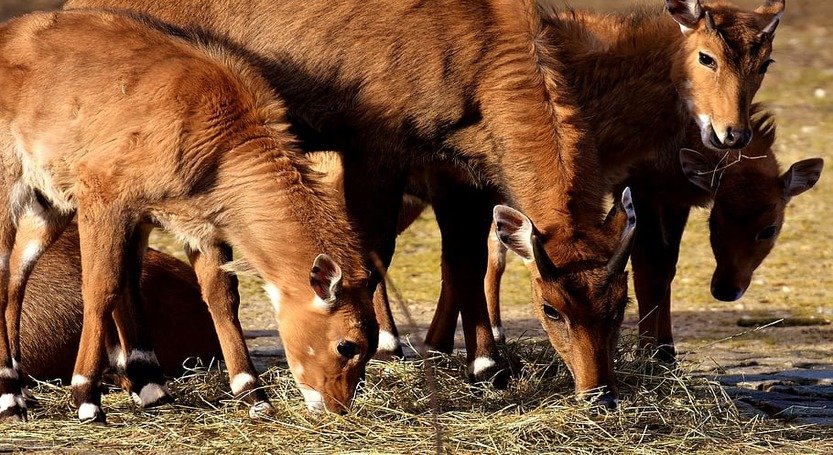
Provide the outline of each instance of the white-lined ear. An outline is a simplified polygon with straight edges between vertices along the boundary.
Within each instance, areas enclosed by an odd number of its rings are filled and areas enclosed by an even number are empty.
[[[700,4],[699,0],[666,0],[666,7],[671,16],[680,26],[682,32],[686,34],[695,29],[698,23],[703,17],[703,10]]]
[[[768,25],[763,28],[761,33],[767,35],[772,36],[780,23],[781,18],[784,13],[777,13],[772,19],[768,24]]]
[[[635,228],[637,219],[630,188],[626,187],[623,191],[621,201],[623,207],[627,216],[627,224],[623,230],[621,238],[624,239],[632,233]]]
[[[495,232],[497,237],[503,245],[520,256],[527,263],[534,260],[533,235],[534,231],[532,221],[522,213],[508,206],[502,205],[498,205],[494,207],[493,214],[495,225]]]
[[[711,164],[704,154],[691,149],[684,148],[680,150],[680,163],[684,174],[690,182],[702,189],[711,192],[713,176],[713,169]]]
[[[626,187],[622,194],[621,202],[627,217],[627,224],[623,230],[619,244],[605,267],[612,276],[623,272],[627,264],[630,254],[634,237],[634,232],[636,225],[636,215],[634,206],[629,187]]]
[[[337,296],[341,289],[342,281],[342,271],[339,265],[329,256],[325,254],[319,254],[315,259],[310,274],[310,284],[316,294],[323,302],[334,303]]]
[[[781,177],[781,181],[783,182],[784,194],[787,199],[794,197],[812,188],[818,181],[823,168],[823,159],[819,158],[811,158],[794,163]]]

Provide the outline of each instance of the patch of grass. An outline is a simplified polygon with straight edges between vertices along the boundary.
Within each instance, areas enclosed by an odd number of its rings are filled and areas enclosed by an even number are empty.
[[[391,363],[371,362],[367,383],[348,416],[308,414],[286,368],[272,368],[261,377],[276,409],[272,416],[262,421],[249,420],[245,407],[228,396],[225,374],[215,368],[197,371],[170,383],[178,404],[148,411],[137,410],[125,393],[111,393],[104,400],[109,422],[107,426],[75,424],[68,389],[42,382],[34,389],[42,406],[32,411],[29,423],[0,426],[0,448],[113,452],[129,450],[158,453],[204,451],[260,453],[313,452],[427,453],[437,451],[437,433],[443,452],[486,453],[674,453],[692,451],[730,453],[780,452],[803,453],[833,451],[833,442],[820,440],[818,433],[810,428],[780,426],[754,419],[743,418],[717,384],[668,369],[648,359],[635,356],[632,340],[627,341],[617,365],[622,381],[623,400],[618,411],[604,412],[573,396],[568,372],[547,344],[526,340],[509,343],[506,356],[525,360],[507,391],[470,385],[464,381],[465,359],[458,356],[437,356],[421,360]],[[427,379],[426,368],[431,368],[436,382],[432,384]]]

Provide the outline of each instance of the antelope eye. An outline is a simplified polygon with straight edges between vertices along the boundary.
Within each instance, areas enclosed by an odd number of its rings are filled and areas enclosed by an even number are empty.
[[[707,54],[703,53],[704,52],[699,52],[699,63],[702,65],[707,67],[711,69],[715,69],[717,65],[715,59]]]
[[[768,60],[764,62],[761,66],[759,70],[759,74],[765,74],[767,71],[770,65],[775,62],[773,59],[768,59]]]
[[[545,303],[543,306],[543,310],[546,316],[551,319],[555,321],[562,321],[562,315],[557,309],[550,305]]]
[[[337,346],[337,350],[339,354],[345,358],[349,359],[355,357],[359,352],[359,346],[355,343],[345,340],[341,340]]]
[[[770,240],[776,236],[778,229],[776,225],[772,225],[765,228],[758,233],[755,240],[761,241]]]

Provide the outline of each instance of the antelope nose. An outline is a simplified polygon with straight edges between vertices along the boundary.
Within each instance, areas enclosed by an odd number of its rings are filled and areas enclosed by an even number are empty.
[[[726,137],[723,143],[726,147],[737,149],[743,148],[748,145],[752,137],[752,133],[751,130],[736,130],[731,127],[727,128]]]
[[[711,287],[711,292],[714,298],[721,301],[728,302],[732,302],[737,300],[743,295],[744,291],[738,287],[729,285],[713,284]]]

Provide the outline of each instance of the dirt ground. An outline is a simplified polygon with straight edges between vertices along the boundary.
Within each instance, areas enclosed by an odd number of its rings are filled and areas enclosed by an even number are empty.
[[[706,371],[751,363],[781,368],[816,363],[833,363],[833,265],[833,174],[833,169],[827,169],[814,189],[792,201],[776,248],[756,273],[749,291],[739,302],[724,303],[714,300],[709,293],[709,284],[714,262],[709,245],[706,221],[708,210],[697,210],[692,215],[683,242],[672,307],[675,338],[686,362],[696,369]],[[833,3],[807,0],[791,0],[775,41],[774,63],[756,100],[767,102],[777,114],[778,132],[777,153],[784,169],[799,158],[822,157],[833,167],[833,56]],[[397,320],[415,341],[421,339],[430,320],[440,284],[439,265],[439,234],[431,213],[426,213],[400,238],[391,273],[419,327],[408,330],[400,308],[395,309]],[[509,337],[543,337],[542,330],[529,308],[529,278],[518,260],[512,256],[503,287],[503,318]],[[245,279],[243,285],[243,304],[241,317],[247,329],[268,335],[276,328],[270,308],[256,281]],[[813,318],[818,325],[768,328],[740,327],[737,322],[749,318]],[[0,0],[0,19],[34,8],[45,8],[61,2],[45,0]],[[570,1],[576,7],[593,6],[601,10],[620,8],[634,2],[620,0]],[[275,346],[275,338],[267,336],[252,340],[252,347],[269,351]],[[625,333],[633,333],[637,317],[634,304],[628,311]],[[157,236],[155,246],[176,252],[164,236]],[[745,5],[757,5],[760,1],[740,1]]]

